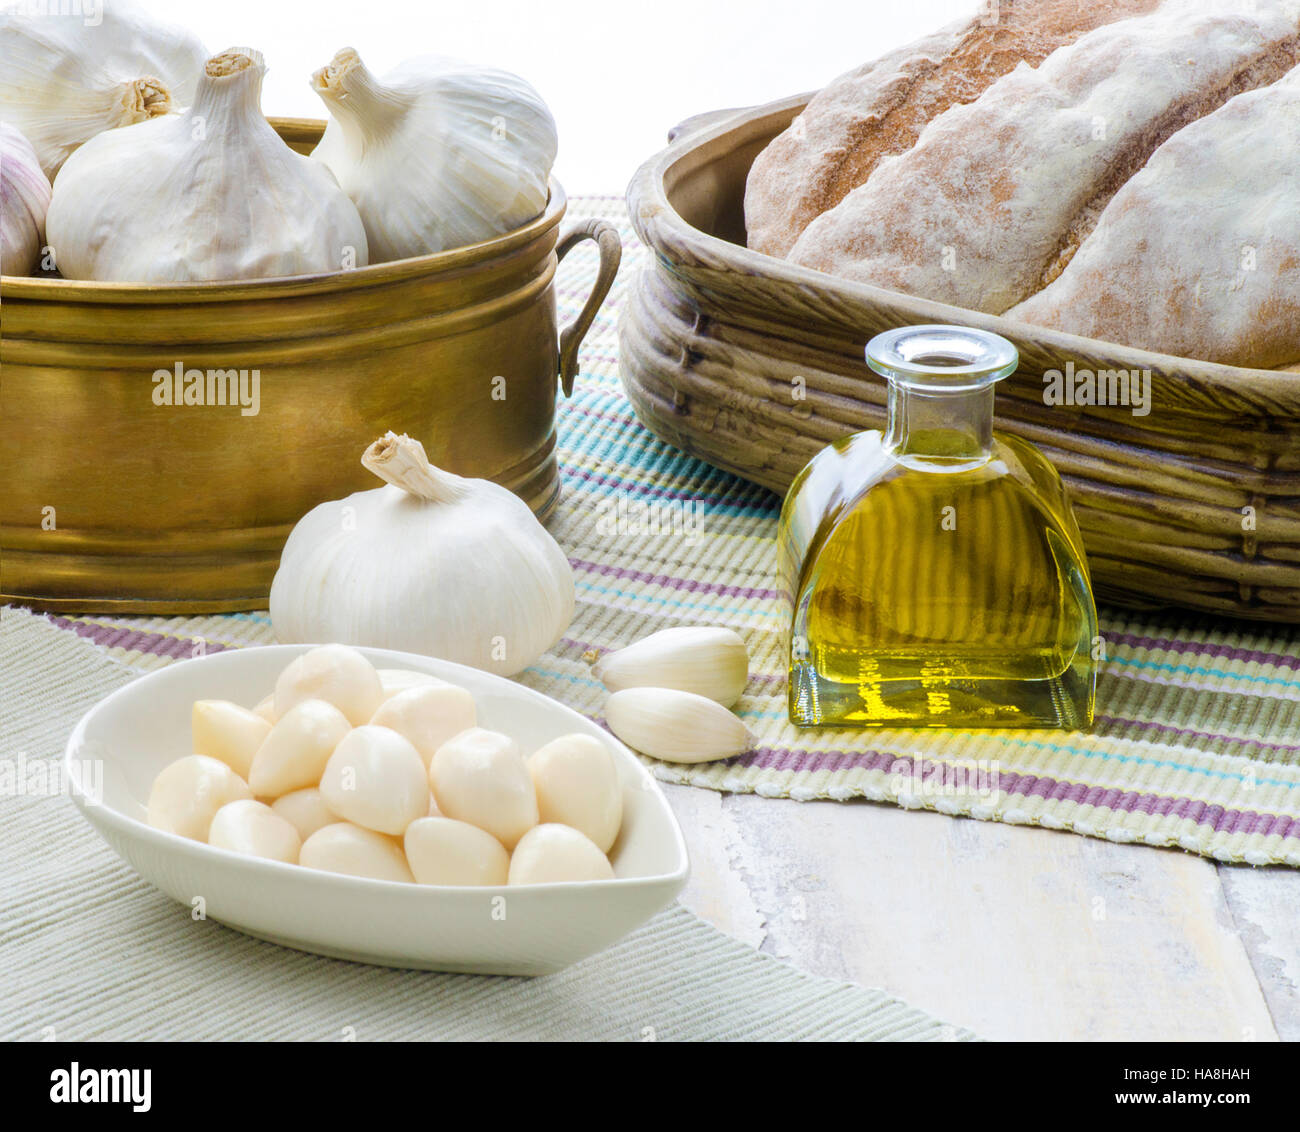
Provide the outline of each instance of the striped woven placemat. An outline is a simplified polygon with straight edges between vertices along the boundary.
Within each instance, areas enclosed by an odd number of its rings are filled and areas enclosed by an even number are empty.
[[[560,407],[559,427],[565,496],[550,527],[571,558],[578,584],[578,611],[566,639],[520,679],[598,719],[604,694],[581,657],[677,624],[725,624],[738,630],[750,644],[753,676],[738,710],[758,740],[752,753],[723,763],[688,767],[649,762],[660,779],[722,790],[802,799],[869,799],[1012,823],[1030,823],[1108,839],[1178,847],[1224,861],[1300,866],[1300,634],[1293,630],[1195,617],[1138,617],[1104,609],[1101,626],[1108,653],[1098,685],[1098,718],[1092,733],[984,732],[798,731],[786,722],[779,638],[786,614],[775,585],[774,535],[780,500],[769,492],[714,469],[660,442],[636,421],[618,379],[616,324],[622,298],[642,255],[619,198],[575,198],[570,214],[611,218],[622,230],[626,257],[619,281],[587,339],[575,396]],[[149,667],[192,652],[197,636],[211,649],[271,642],[269,619],[254,615],[179,619],[78,617],[55,619],[135,667]],[[581,247],[566,260],[559,289],[562,318],[575,315],[594,276],[595,255]]]

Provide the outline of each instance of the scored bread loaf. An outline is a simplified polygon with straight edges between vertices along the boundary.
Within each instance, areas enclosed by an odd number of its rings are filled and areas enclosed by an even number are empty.
[[[1154,10],[1159,0],[986,0],[978,13],[837,78],[813,98],[792,126],[772,141],[754,162],[746,184],[745,208],[748,246],[766,254],[785,257],[808,224],[866,181],[882,157],[908,150],[929,120],[956,104],[969,102],[1022,61],[1036,65],[1060,47],[1109,22]]]
[[[1062,271],[1113,195],[1167,138],[1238,94],[1274,82],[1300,61],[1300,15],[1292,3],[1262,1],[1253,13],[1229,3],[1227,12],[1205,0],[1168,0],[1156,12],[1103,27],[1056,51],[1036,69],[1023,65],[994,84],[975,103],[952,108],[929,124],[908,153],[881,161],[869,181],[810,225],[789,255],[793,262],[878,286],[989,313],[1000,314],[1047,285]]]
[[[1125,345],[1214,362],[1271,368],[1300,362],[1300,67],[1274,85],[1236,97],[1219,110],[1174,134],[1114,197],[1059,279],[1008,313],[1009,317]]]

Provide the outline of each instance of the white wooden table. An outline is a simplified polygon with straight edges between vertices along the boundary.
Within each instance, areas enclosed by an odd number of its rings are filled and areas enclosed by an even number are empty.
[[[1300,1040],[1300,871],[1220,865],[1185,852],[1106,842],[1062,832],[956,818],[869,803],[799,802],[665,785],[688,841],[694,870],[682,902],[721,929],[755,947],[823,976],[884,988],[919,1008],[994,1040]]]

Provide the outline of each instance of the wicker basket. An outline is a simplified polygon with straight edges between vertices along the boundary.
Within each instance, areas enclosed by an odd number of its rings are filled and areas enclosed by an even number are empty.
[[[804,107],[807,95],[727,115],[711,123],[706,115],[639,170],[627,193],[634,225],[652,254],[634,286],[620,330],[623,381],[641,419],[655,434],[710,463],[781,492],[818,449],[846,433],[882,426],[887,389],[863,364],[863,344],[882,329],[917,323],[959,323],[997,331],[1018,344],[1022,369],[998,388],[998,427],[1037,443],[1058,466],[1071,490],[1100,598],[1142,608],[1175,605],[1251,618],[1300,622],[1300,376],[1178,359],[1050,331],[840,279],[745,249],[742,194],[754,156]],[[1139,417],[1129,407],[1047,405],[1043,375],[1071,363],[1079,370],[1151,370],[1150,413]]]

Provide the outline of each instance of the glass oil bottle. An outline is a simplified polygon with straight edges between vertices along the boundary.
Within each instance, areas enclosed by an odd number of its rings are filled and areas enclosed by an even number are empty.
[[[1017,349],[998,335],[959,327],[919,326],[879,334],[867,347],[867,363],[890,382],[888,430],[857,433],[826,448],[805,467],[788,491],[780,521],[781,574],[790,605],[788,716],[796,725],[910,728],[1087,728],[1093,716],[1097,619],[1080,533],[1058,472],[1034,446],[1016,437],[993,432],[994,385],[1017,369]]]

